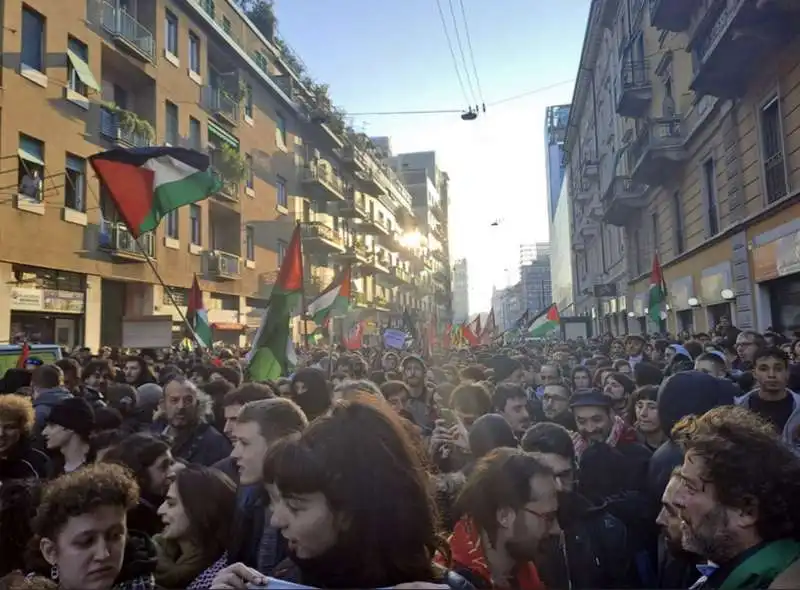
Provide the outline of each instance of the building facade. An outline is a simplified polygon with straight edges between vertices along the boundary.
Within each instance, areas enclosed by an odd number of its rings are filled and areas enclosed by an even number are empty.
[[[466,258],[455,260],[452,273],[452,323],[460,325],[469,319],[469,282],[468,263]]]
[[[569,179],[567,172],[561,188],[561,195],[558,201],[555,214],[550,225],[550,250],[549,254],[550,266],[550,280],[552,295],[552,302],[556,304],[560,314],[565,317],[575,315],[573,285],[573,275],[574,271],[573,262],[572,237],[572,202],[568,191]]]
[[[423,317],[434,312],[434,271],[428,267],[425,247],[404,239],[407,227],[415,223],[413,198],[370,139],[347,128],[322,87],[311,82],[299,59],[274,31],[274,19],[254,23],[233,1],[163,0],[94,0],[66,3],[32,0],[23,4],[4,3],[1,10],[4,33],[0,39],[6,59],[1,74],[4,91],[0,118],[7,197],[0,221],[0,285],[7,290],[0,300],[0,335],[66,345],[122,345],[122,318],[171,314],[176,336],[181,333],[180,314],[172,302],[184,308],[193,276],[198,276],[217,341],[244,343],[262,317],[285,248],[296,223],[301,224],[306,268],[306,297],[314,297],[345,263],[355,263],[355,317],[369,320],[372,329],[408,308]],[[207,200],[169,214],[157,230],[134,241],[87,164],[88,156],[108,148],[165,145],[189,147],[209,153],[213,167],[225,182],[222,190]]]
[[[800,174],[800,57],[800,4],[791,2],[728,0],[681,1],[607,0],[592,5],[567,136],[572,197],[576,276],[576,304],[582,312],[593,315],[597,329],[618,333],[660,330],[710,331],[725,316],[740,328],[773,328],[789,333],[799,326],[800,259],[797,253]],[[660,326],[648,322],[646,303],[651,266],[655,253],[660,257],[669,293],[669,312]],[[615,284],[616,294],[605,288]]]
[[[525,300],[523,292],[522,282],[502,289],[493,288],[492,299],[492,308],[495,314],[495,319],[497,327],[499,333],[513,329],[520,318],[525,311]]]
[[[564,143],[569,115],[570,105],[546,107],[545,138],[546,173],[548,192],[548,218],[552,223],[556,210],[566,167],[566,161],[564,155]]]

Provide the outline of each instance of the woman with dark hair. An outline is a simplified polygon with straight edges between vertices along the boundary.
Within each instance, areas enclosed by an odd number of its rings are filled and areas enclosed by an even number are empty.
[[[381,588],[406,583],[444,583],[463,587],[465,580],[433,565],[433,557],[440,544],[437,536],[435,507],[429,492],[429,481],[398,416],[387,405],[358,401],[336,403],[330,414],[315,421],[297,438],[285,438],[270,449],[264,463],[264,480],[273,511],[271,522],[287,540],[291,557],[278,565],[272,575],[283,580],[321,588]],[[218,575],[212,587],[238,587],[265,579],[260,573],[235,563]]]
[[[590,369],[584,366],[577,366],[572,369],[571,380],[573,391],[588,389],[592,387],[592,375]]]
[[[214,575],[227,564],[226,548],[230,539],[231,525],[235,513],[236,493],[234,482],[217,470],[200,466],[189,466],[177,472],[164,501],[158,510],[165,526],[161,534],[154,537],[158,553],[158,563],[155,574],[156,583],[160,588],[196,590],[209,587]]]
[[[290,399],[298,404],[310,421],[324,414],[330,409],[332,401],[332,393],[323,373],[319,370],[314,368],[304,368],[297,371],[292,378]]]
[[[140,531],[153,537],[163,529],[161,518],[157,513],[158,507],[163,501],[169,487],[169,473],[174,461],[167,443],[160,439],[146,434],[135,434],[127,437],[103,454],[103,462],[119,464],[129,469],[135,478],[140,489],[139,503],[128,513],[128,529]]]
[[[638,388],[631,395],[628,401],[626,422],[635,428],[639,441],[652,451],[656,451],[667,438],[662,428],[658,413],[658,387],[650,385]]]

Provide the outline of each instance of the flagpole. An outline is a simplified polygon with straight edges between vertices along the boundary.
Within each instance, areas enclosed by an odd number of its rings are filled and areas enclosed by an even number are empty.
[[[310,349],[308,338],[308,322],[307,305],[305,283],[305,262],[303,258],[302,235],[301,222],[297,220],[297,227],[301,233],[300,245],[301,259],[301,301],[303,342],[306,350]]]

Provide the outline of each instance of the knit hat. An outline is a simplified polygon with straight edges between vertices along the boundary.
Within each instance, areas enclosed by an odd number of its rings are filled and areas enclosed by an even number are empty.
[[[47,419],[47,423],[58,425],[74,432],[84,440],[88,440],[95,426],[95,418],[94,411],[90,404],[85,399],[77,397],[68,397],[52,407],[51,411]]]
[[[161,402],[163,395],[163,390],[161,386],[155,383],[147,383],[140,385],[137,389],[138,405],[147,407],[152,406],[156,406]]]

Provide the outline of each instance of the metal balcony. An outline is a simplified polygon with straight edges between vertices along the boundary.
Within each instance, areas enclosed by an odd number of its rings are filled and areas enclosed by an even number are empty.
[[[375,297],[373,300],[373,307],[377,310],[386,312],[390,311],[390,303],[385,298],[379,297]]]
[[[383,186],[379,180],[377,171],[373,168],[368,168],[366,171],[357,173],[356,177],[359,182],[363,192],[375,196],[379,196],[385,193]]]
[[[343,218],[365,220],[368,216],[368,210],[366,206],[366,201],[363,195],[355,193],[356,192],[350,188],[345,196],[345,200],[337,203],[336,211],[336,215]]]
[[[635,183],[657,186],[663,186],[671,181],[682,166],[688,155],[685,149],[685,136],[683,117],[653,119],[646,123],[628,151],[629,165],[631,172],[631,177]]]
[[[364,275],[374,275],[380,273],[389,274],[389,262],[388,257],[374,252],[370,252],[366,262],[362,266],[361,270]]]
[[[576,203],[581,203],[589,200],[592,198],[593,192],[591,188],[591,183],[586,180],[581,180],[576,182],[573,186],[573,191],[574,199]]]
[[[152,232],[142,234],[137,240],[133,238],[127,226],[122,222],[109,223],[102,221],[99,242],[98,246],[115,258],[123,261],[140,262],[145,261],[147,256],[155,258],[155,240]]]
[[[649,12],[651,19],[651,25],[658,29],[675,32],[681,32],[686,31],[689,27],[692,15],[698,3],[697,0],[650,0]]]
[[[100,113],[100,133],[105,137],[121,147],[149,147],[151,142],[148,136],[131,129],[123,127],[120,123],[120,117],[108,108],[102,107]]]
[[[225,179],[223,174],[220,173],[222,153],[216,150],[209,151],[210,164],[212,171],[218,178],[221,184],[220,189],[212,196],[216,199],[233,203],[239,203],[239,183],[229,181]]]
[[[143,61],[154,62],[155,54],[155,41],[152,32],[141,24],[136,18],[124,10],[118,9],[116,5],[107,0],[103,0],[101,20],[103,28],[109,32],[115,44],[132,56]]]
[[[595,181],[599,179],[599,161],[596,159],[587,157],[582,161],[581,172],[581,176],[585,179],[591,181]]]
[[[574,228],[572,233],[571,242],[572,249],[576,251],[583,251],[587,248],[584,240],[581,234],[577,230],[577,228]]]
[[[635,183],[631,178],[623,176],[617,176],[610,182],[602,200],[603,220],[607,223],[624,228],[631,222],[636,211],[646,205],[646,187]]]
[[[305,247],[310,251],[327,254],[330,253],[344,253],[346,249],[341,238],[332,228],[319,222],[309,222],[301,224],[301,233]]]
[[[619,115],[632,118],[638,118],[643,116],[648,112],[653,96],[652,84],[650,78],[649,63],[647,59],[633,58],[630,53],[630,49],[626,49],[622,63],[619,79],[618,99],[616,111]]]
[[[342,156],[342,160],[352,171],[364,173],[367,169],[367,156],[362,151],[352,144],[348,144],[343,148],[341,156]]]
[[[437,249],[432,250],[431,254],[438,260],[443,263],[449,263],[448,259],[447,254],[443,249]]]
[[[218,280],[236,280],[240,278],[241,274],[241,258],[237,255],[219,250],[212,250],[209,254],[209,274]]]
[[[310,191],[312,196],[325,201],[341,201],[345,199],[345,188],[340,178],[334,174],[326,167],[318,163],[312,161],[309,165],[303,168],[301,180],[302,184]]]
[[[358,227],[359,231],[369,234],[378,235],[386,235],[390,233],[389,227],[385,219],[380,218],[373,210],[370,214],[363,219]]]
[[[430,208],[430,210],[433,215],[437,219],[441,222],[445,222],[446,220],[443,208],[440,202],[435,202]]]
[[[763,60],[793,37],[800,29],[799,12],[787,12],[776,9],[760,8],[755,0],[717,0],[708,11],[697,20],[690,34],[689,48],[694,57],[695,75],[690,88],[700,95],[710,95],[722,98],[738,98],[746,93],[749,83],[760,68]]]
[[[234,99],[224,90],[220,88],[211,86],[203,86],[201,94],[202,104],[203,108],[212,114],[218,119],[231,125],[237,125],[239,120],[239,103]]]
[[[369,258],[369,253],[366,247],[360,243],[354,243],[351,245],[346,247],[345,251],[337,256],[341,261],[353,264],[364,264],[368,262]]]

